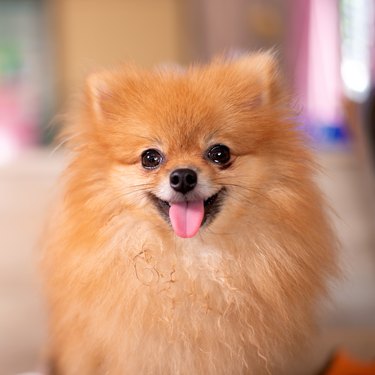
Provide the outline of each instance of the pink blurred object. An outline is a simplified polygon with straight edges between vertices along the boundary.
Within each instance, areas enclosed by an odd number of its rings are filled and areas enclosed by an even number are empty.
[[[0,164],[6,162],[12,158],[23,148],[32,144],[35,144],[37,140],[37,118],[36,113],[32,113],[27,107],[31,107],[30,98],[28,98],[27,91],[15,85],[11,85],[6,85],[0,86]]]
[[[45,95],[49,89],[50,77],[48,73],[47,62],[49,52],[44,21],[45,14],[42,2],[22,0],[18,1],[0,2],[0,164],[4,164],[24,149],[40,142],[41,127],[43,123],[42,112],[45,113],[51,100],[50,96]]]
[[[343,128],[343,115],[341,103],[342,91],[342,85],[340,75],[340,46],[339,23],[339,12],[337,0],[309,0],[303,1],[291,0],[292,19],[290,31],[289,57],[295,90],[302,109],[302,118],[308,131],[315,135],[323,135],[326,129]]]

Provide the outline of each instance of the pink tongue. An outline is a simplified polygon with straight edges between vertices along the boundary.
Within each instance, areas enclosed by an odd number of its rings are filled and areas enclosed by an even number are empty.
[[[171,203],[169,211],[169,215],[172,226],[175,232],[179,237],[186,238],[190,238],[194,236],[198,231],[201,225],[203,219],[204,213],[204,204],[203,199],[202,201],[186,202]]]

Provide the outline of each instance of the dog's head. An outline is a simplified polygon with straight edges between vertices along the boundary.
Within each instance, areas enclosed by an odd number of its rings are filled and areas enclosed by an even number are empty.
[[[200,229],[202,233],[206,228],[234,226],[243,215],[251,216],[251,208],[264,198],[264,191],[280,174],[280,162],[287,164],[291,145],[287,140],[295,139],[293,127],[288,120],[290,113],[279,83],[275,61],[270,53],[245,56],[235,61],[219,59],[206,66],[194,66],[185,70],[160,70],[147,71],[128,66],[115,71],[96,74],[89,76],[86,93],[85,130],[86,136],[95,147],[90,148],[90,153],[96,153],[95,157],[110,160],[111,166],[105,175],[113,197],[143,218],[176,233],[179,237],[193,237]]]

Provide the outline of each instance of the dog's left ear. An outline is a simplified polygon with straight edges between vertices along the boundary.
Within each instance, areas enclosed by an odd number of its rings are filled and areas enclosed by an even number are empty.
[[[279,72],[279,64],[274,52],[270,51],[260,53],[252,54],[240,57],[235,63],[236,69],[242,72],[242,77],[245,83],[248,82],[258,91],[257,101],[261,104],[277,103],[283,96],[283,92],[281,80]]]

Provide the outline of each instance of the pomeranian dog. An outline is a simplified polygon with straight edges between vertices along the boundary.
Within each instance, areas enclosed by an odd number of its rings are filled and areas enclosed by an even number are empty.
[[[313,180],[316,168],[296,123],[293,109],[280,81],[276,62],[272,54],[266,52],[246,55],[237,59],[217,59],[207,66],[194,65],[186,69],[156,69],[148,71],[129,65],[113,70],[94,74],[88,78],[81,108],[68,122],[65,131],[72,157],[63,177],[63,194],[50,221],[42,265],[49,313],[49,352],[53,375],[200,374],[288,374],[288,365],[311,333],[321,299],[327,294],[327,281],[335,271],[336,254],[335,236],[326,217],[324,200]]]

